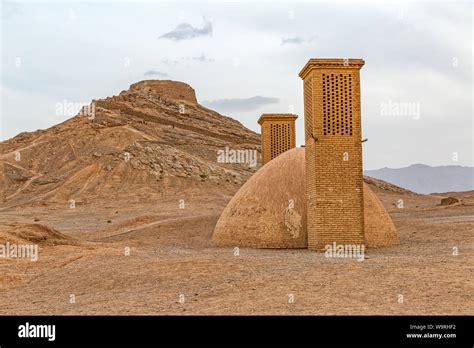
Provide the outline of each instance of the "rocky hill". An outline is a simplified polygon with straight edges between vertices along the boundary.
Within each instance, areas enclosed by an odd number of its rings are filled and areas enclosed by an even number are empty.
[[[260,153],[260,136],[233,119],[221,115],[198,104],[194,90],[184,82],[150,80],[136,83],[118,95],[94,101],[76,116],[50,128],[29,133],[22,133],[11,139],[0,143],[0,208],[28,203],[39,204],[62,202],[73,199],[77,202],[95,199],[146,197],[151,192],[170,195],[178,191],[207,189],[211,191],[233,193],[258,168],[247,163],[222,163],[218,158],[218,151],[246,149]]]

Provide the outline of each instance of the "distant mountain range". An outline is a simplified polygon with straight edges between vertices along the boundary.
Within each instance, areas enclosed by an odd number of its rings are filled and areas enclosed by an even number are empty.
[[[474,190],[474,168],[461,166],[436,166],[434,167],[422,164],[415,164],[407,167],[394,169],[387,167],[375,170],[368,170],[364,171],[364,175],[379,179],[418,193],[424,194],[448,192],[456,192]]]

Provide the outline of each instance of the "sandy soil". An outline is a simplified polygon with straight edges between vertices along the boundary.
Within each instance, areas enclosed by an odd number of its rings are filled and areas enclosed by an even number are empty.
[[[142,314],[208,314],[212,315],[251,314],[325,314],[329,315],[368,314],[474,314],[473,292],[474,266],[474,192],[448,194],[462,199],[462,205],[438,206],[442,196],[427,196],[379,191],[378,194],[392,217],[401,239],[401,245],[368,250],[363,263],[353,259],[328,259],[321,253],[304,250],[270,250],[240,249],[237,256],[235,248],[217,248],[212,246],[211,239],[213,228],[229,197],[200,197],[183,209],[179,209],[177,199],[145,204],[111,200],[105,205],[91,203],[71,209],[60,205],[14,207],[2,210],[0,217],[0,239],[19,235],[17,231],[31,228],[28,224],[41,224],[55,229],[64,235],[63,241],[41,244],[38,262],[21,259],[0,259],[0,314],[109,314],[113,315]],[[403,199],[403,210],[395,207],[399,199]],[[45,228],[43,241],[52,237]],[[22,234],[24,241],[28,242],[28,234]],[[76,303],[70,303],[72,293]],[[459,255],[452,255],[456,247]],[[130,247],[130,256],[125,254]]]

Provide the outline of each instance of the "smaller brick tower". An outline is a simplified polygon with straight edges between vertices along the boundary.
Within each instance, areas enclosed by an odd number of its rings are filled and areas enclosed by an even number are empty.
[[[261,126],[262,148],[262,166],[282,153],[295,147],[296,146],[295,137],[295,121],[298,116],[293,114],[262,114],[258,121]]]

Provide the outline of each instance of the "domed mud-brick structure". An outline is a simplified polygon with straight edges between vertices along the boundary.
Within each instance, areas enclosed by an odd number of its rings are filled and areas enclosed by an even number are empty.
[[[234,246],[260,248],[307,248],[306,194],[305,185],[305,148],[294,148],[282,154],[265,165],[250,178],[233,197],[221,215],[214,230],[213,241],[216,246]],[[398,244],[399,240],[394,224],[380,201],[370,188],[365,183],[363,187],[365,231],[366,247],[378,247]]]

